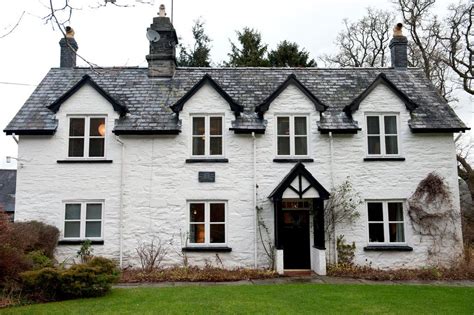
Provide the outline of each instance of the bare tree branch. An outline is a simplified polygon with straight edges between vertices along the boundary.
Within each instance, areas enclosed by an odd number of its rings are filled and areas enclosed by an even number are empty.
[[[25,11],[23,11],[20,17],[15,25],[6,33],[2,35],[0,35],[0,39],[1,39],[11,34],[19,25],[25,13]]]

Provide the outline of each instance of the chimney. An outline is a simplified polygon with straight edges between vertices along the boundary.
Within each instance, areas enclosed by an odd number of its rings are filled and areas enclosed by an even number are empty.
[[[390,42],[389,46],[391,53],[391,63],[393,68],[398,69],[406,69],[408,65],[407,50],[408,41],[406,36],[403,35],[402,31],[403,23],[398,23],[393,30],[394,31],[392,40]]]
[[[67,26],[65,30],[66,30],[66,37],[61,39],[59,42],[61,51],[60,52],[60,68],[72,68],[76,66],[76,52],[78,48],[78,45],[74,38],[75,31],[69,26]]]
[[[160,9],[158,17],[153,18],[153,22],[147,30],[147,38],[150,44],[150,51],[146,58],[148,62],[148,77],[171,77],[174,75],[176,68],[176,50],[175,48],[178,43],[176,32],[169,18],[166,17],[165,6],[160,4]]]

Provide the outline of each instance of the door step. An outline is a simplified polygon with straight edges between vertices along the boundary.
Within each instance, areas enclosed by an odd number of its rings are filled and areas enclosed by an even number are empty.
[[[312,270],[308,269],[285,269],[284,272],[284,276],[311,276],[312,274]]]

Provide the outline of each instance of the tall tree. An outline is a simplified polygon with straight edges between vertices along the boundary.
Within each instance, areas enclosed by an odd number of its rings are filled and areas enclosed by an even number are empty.
[[[178,66],[199,67],[210,67],[211,60],[210,59],[210,44],[211,40],[205,32],[204,26],[205,22],[198,18],[192,28],[194,43],[193,47],[187,49],[182,45],[179,47],[180,51],[178,58]]]
[[[344,21],[344,28],[338,35],[336,41],[338,52],[333,55],[324,55],[320,58],[327,66],[352,67],[386,67],[389,59],[388,47],[391,34],[390,31],[394,24],[394,15],[391,11],[375,10],[368,7],[366,16],[355,22],[349,22],[346,18]]]
[[[238,44],[231,42],[231,53],[228,54],[230,58],[226,64],[227,66],[240,67],[246,66],[253,67],[262,67],[269,66],[269,62],[266,57],[268,44],[263,44],[262,41],[261,34],[256,30],[246,27],[241,31],[237,31]]]
[[[278,44],[276,49],[271,51],[268,55],[268,59],[271,66],[278,67],[283,67],[287,66],[294,67],[313,67],[317,65],[314,59],[309,59],[309,53],[304,48],[300,50],[298,44],[284,40]]]

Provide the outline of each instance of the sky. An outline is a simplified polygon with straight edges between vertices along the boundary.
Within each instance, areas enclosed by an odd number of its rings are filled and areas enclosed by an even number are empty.
[[[211,58],[217,63],[228,59],[227,54],[230,50],[230,40],[236,41],[235,31],[247,26],[259,30],[262,34],[263,41],[268,44],[270,49],[275,48],[277,43],[285,39],[296,42],[310,52],[312,58],[328,53],[335,53],[335,41],[337,34],[343,27],[342,19],[356,20],[364,16],[367,8],[389,9],[395,7],[390,0],[294,0],[290,1],[276,0],[241,0],[237,1],[195,0],[174,0],[173,23],[182,44],[190,45],[192,37],[191,29],[195,20],[201,18],[206,22],[205,29],[212,41]],[[48,15],[47,0],[18,0],[16,1],[0,1],[0,37],[10,31],[22,15],[21,21],[12,33],[0,39],[0,130],[3,130],[51,67],[59,67],[59,41],[62,35],[42,18]],[[145,57],[148,52],[148,42],[146,38],[146,31],[155,16],[161,3],[165,4],[169,17],[171,13],[171,0],[141,0],[141,2],[130,0],[116,0],[116,4],[134,4],[129,7],[119,7],[108,4],[104,7],[98,7],[99,0],[69,1],[75,7],[70,24],[74,28],[79,48],[78,53],[90,61],[101,66],[136,66],[147,67]],[[0,132],[0,168],[16,168],[15,160],[6,164],[6,156],[17,157],[17,146],[13,139]],[[460,102],[454,105],[456,112],[469,125],[473,125],[472,99],[463,92],[458,92]],[[437,0],[436,13],[442,16],[446,8],[454,0]],[[78,59],[78,66],[85,66],[84,62]],[[55,0],[58,6],[65,2]]]

